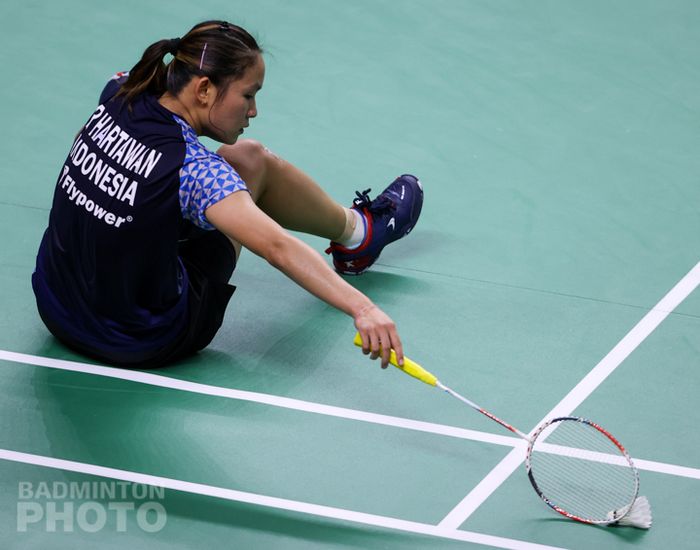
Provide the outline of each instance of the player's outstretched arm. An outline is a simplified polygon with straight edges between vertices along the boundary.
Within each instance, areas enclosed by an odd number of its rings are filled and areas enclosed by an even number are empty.
[[[394,349],[399,361],[403,362],[403,350],[394,322],[366,296],[338,276],[315,250],[290,234],[257,207],[247,192],[241,191],[232,194],[207,209],[206,216],[210,223],[231,239],[265,259],[305,289],[327,303],[351,316],[365,343],[363,350],[374,358],[380,357],[383,369],[389,364],[390,348]]]

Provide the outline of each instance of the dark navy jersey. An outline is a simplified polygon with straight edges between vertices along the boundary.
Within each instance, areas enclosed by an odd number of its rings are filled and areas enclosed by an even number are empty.
[[[204,216],[207,208],[232,193],[247,188],[240,176],[219,156],[206,149],[186,122],[159,104],[155,96],[140,95],[128,107],[116,93],[127,74],[118,74],[107,86],[100,99],[100,105],[87,121],[73,144],[58,177],[48,226],[41,243],[32,280],[38,306],[43,318],[59,328],[65,338],[97,353],[120,357],[122,361],[143,360],[177,339],[187,323],[187,275],[178,257],[178,237],[185,219],[204,229],[214,229]]]

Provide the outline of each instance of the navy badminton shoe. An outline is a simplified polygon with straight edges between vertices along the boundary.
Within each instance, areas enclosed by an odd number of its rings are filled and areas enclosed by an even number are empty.
[[[337,272],[346,275],[358,275],[364,273],[379,257],[384,247],[410,233],[418,220],[423,205],[423,191],[421,183],[415,176],[406,174],[397,178],[379,195],[373,201],[369,197],[370,188],[361,193],[357,192],[352,207],[363,215],[366,221],[366,233],[362,242],[357,248],[349,249],[338,243],[332,241],[325,253],[332,253],[334,267]]]

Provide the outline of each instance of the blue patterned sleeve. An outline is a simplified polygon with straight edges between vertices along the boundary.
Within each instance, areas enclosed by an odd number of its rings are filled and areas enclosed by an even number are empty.
[[[183,128],[183,134],[186,144],[186,152],[184,162],[180,172],[179,202],[183,217],[203,229],[210,230],[216,229],[206,218],[205,213],[208,208],[231,194],[240,191],[248,191],[246,184],[234,168],[221,157],[205,148],[198,140],[192,129],[184,121],[178,120]]]

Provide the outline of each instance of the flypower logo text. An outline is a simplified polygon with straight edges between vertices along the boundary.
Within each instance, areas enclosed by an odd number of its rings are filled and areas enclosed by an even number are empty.
[[[108,196],[133,207],[138,190],[139,181],[136,177],[147,178],[161,159],[162,153],[147,147],[131,136],[120,127],[101,104],[90,118],[73,145],[58,181],[58,186],[66,192],[69,200],[110,226],[119,227],[131,221],[131,216],[123,216],[110,211],[91,198],[79,185],[87,183],[91,184]]]

